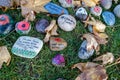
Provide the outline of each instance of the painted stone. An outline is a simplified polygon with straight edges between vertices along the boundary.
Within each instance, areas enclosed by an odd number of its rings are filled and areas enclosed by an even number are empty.
[[[80,7],[76,12],[76,17],[82,21],[85,21],[87,19],[88,15],[88,14],[85,8],[84,7]]]
[[[116,6],[113,11],[114,11],[114,13],[119,19],[120,17],[120,4]]]
[[[43,7],[51,14],[55,14],[59,15],[64,14],[68,14],[68,11],[64,8],[61,7],[56,4],[50,2],[50,3],[47,4]]]
[[[15,29],[17,33],[21,34],[20,35],[24,34],[28,34],[31,29],[31,24],[29,22],[25,21],[21,21],[19,22],[15,25]]]
[[[36,28],[37,32],[44,33],[46,33],[45,30],[49,25],[49,24],[48,20],[44,19],[40,19],[42,20],[38,20],[36,24]]]
[[[59,54],[58,54],[52,59],[52,63],[54,66],[63,67],[65,66],[65,60],[63,55]]]
[[[64,39],[57,37],[51,37],[50,40],[50,49],[53,51],[60,51],[66,48],[67,47],[67,43]]]
[[[1,15],[0,16],[0,35],[5,35],[9,33],[10,31],[14,29],[13,25],[13,21],[11,17],[9,15],[3,14]]]
[[[78,55],[80,59],[86,59],[90,58],[93,54],[94,53],[94,49],[89,51],[88,52],[86,48],[87,44],[87,42],[88,41],[84,40],[81,45],[79,49]]]
[[[74,17],[73,16],[64,14],[65,15],[61,15],[58,19],[58,24],[61,29],[65,31],[72,31],[76,26],[76,21]]]
[[[93,26],[92,25],[88,25],[88,30],[91,32],[89,33],[93,33]]]
[[[104,20],[107,25],[112,26],[115,24],[115,17],[113,13],[108,11],[104,11],[102,14],[102,16]]]
[[[91,11],[92,14],[96,16],[100,16],[102,12],[102,8],[99,6],[94,6],[96,7],[91,7],[90,11]]]
[[[33,58],[39,53],[43,46],[43,41],[40,40],[40,39],[32,37],[26,36],[21,36],[21,37],[17,39],[17,40],[13,46],[12,49],[12,53],[18,56],[28,58]]]
[[[11,7],[12,5],[12,0],[0,0],[0,6],[5,7]]]
[[[71,0],[59,0],[59,2],[60,2],[62,6],[66,8],[67,7],[73,7],[74,5],[73,6],[73,1]]]
[[[112,5],[112,0],[100,0],[100,4],[106,9],[110,9]]]

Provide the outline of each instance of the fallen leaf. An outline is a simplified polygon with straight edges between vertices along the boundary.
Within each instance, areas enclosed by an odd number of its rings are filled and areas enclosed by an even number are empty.
[[[8,50],[6,46],[2,46],[1,48],[0,46],[0,57],[1,55],[0,62],[0,67],[1,69],[2,65],[4,62],[8,64],[6,65],[9,65],[11,59],[10,52],[9,54]]]
[[[45,42],[45,43],[49,41],[51,35],[50,32],[47,32],[45,37],[43,41]]]
[[[80,75],[79,74],[75,80],[107,80],[108,76],[107,76],[105,68],[101,65],[95,63],[89,62],[85,63],[79,63],[74,65],[73,68],[77,68],[76,67],[80,69],[81,72],[82,70],[82,73]]]
[[[51,35],[59,35],[57,32],[57,30],[58,26],[56,24],[51,31]]]
[[[87,49],[88,51],[92,49],[96,49],[94,50],[99,51],[99,45],[94,37],[91,33],[87,33],[89,34],[84,34],[83,37],[84,38],[87,40]]]
[[[45,30],[45,32],[50,32],[56,24],[56,20],[52,20],[50,24]]]
[[[107,53],[100,56],[94,59],[93,61],[102,61],[102,64],[105,65],[109,63],[113,63],[114,61],[114,57],[112,53],[108,52]]]
[[[86,6],[91,7],[95,6],[100,3],[98,2],[101,0],[80,0],[84,2]]]

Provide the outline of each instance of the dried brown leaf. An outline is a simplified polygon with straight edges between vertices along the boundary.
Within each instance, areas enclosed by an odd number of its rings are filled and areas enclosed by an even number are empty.
[[[52,20],[50,24],[45,30],[45,32],[50,32],[56,24],[56,20]]]
[[[91,7],[95,6],[100,3],[98,2],[101,0],[80,0],[84,2],[86,6]]]
[[[50,32],[47,32],[45,37],[43,41],[45,42],[45,43],[49,41],[51,35]]]
[[[57,30],[58,26],[56,24],[51,31],[51,35],[59,35],[57,32]]]
[[[87,49],[88,51],[92,49],[95,49],[97,52],[99,49],[99,45],[96,40],[92,34],[88,33],[89,34],[84,34],[83,37],[84,38],[87,40]]]
[[[74,80],[107,80],[108,76],[107,77],[106,71],[104,67],[98,64],[90,62],[86,62],[88,63],[79,63],[74,65],[73,68],[77,67],[78,68],[83,72]]]
[[[93,61],[102,61],[102,64],[105,65],[109,63],[113,63],[114,61],[114,57],[112,53],[108,52],[107,53],[100,56],[94,59]]]
[[[1,48],[0,46],[0,57],[1,55],[0,62],[0,67],[1,69],[2,65],[4,62],[8,64],[6,65],[9,65],[11,59],[10,52],[9,54],[8,50],[6,46],[2,46]]]

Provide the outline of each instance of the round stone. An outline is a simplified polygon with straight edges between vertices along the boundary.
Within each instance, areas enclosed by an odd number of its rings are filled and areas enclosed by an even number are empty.
[[[84,7],[80,7],[76,12],[76,14],[75,14],[77,18],[81,20],[81,21],[85,21],[87,19],[88,15],[88,14],[85,8]]]
[[[37,32],[44,33],[46,33],[45,30],[49,25],[49,24],[48,20],[44,19],[40,19],[42,20],[38,20],[36,24],[36,28]]]
[[[93,54],[94,53],[94,49],[89,51],[88,52],[86,48],[87,44],[87,42],[88,41],[84,40],[81,45],[79,49],[78,55],[80,59],[86,59],[90,58]]]
[[[107,25],[112,26],[115,24],[115,17],[113,13],[108,11],[104,11],[102,14],[103,19]]]
[[[64,67],[65,65],[65,60],[63,55],[59,54],[57,54],[52,60],[52,64],[59,67]]]
[[[29,22],[25,21],[21,21],[17,23],[15,27],[16,32],[20,34],[20,35],[24,34],[28,34],[31,29],[31,26]]]
[[[106,9],[110,9],[112,5],[112,0],[100,0],[100,4]]]
[[[43,46],[43,41],[37,38],[26,36],[22,36],[20,37],[19,37],[15,43],[12,48],[12,53],[18,56],[28,58],[33,58],[39,53]]]
[[[114,13],[119,19],[120,17],[120,4],[116,6],[113,11],[114,11]]]
[[[58,24],[61,29],[65,31],[72,31],[76,26],[76,21],[74,17],[73,16],[64,14],[65,15],[61,15],[58,19]]]
[[[59,0],[59,1],[63,7],[73,7],[73,3],[72,5],[73,0]]]
[[[92,14],[96,16],[100,16],[102,12],[102,8],[99,6],[94,6],[96,7],[91,7],[90,10]]]

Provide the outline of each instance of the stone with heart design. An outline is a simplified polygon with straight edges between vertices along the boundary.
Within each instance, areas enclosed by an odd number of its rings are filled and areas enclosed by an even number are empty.
[[[57,37],[51,37],[50,40],[50,49],[53,51],[60,51],[66,48],[67,47],[67,43],[64,39]]]
[[[102,8],[99,6],[93,6],[95,7],[91,7],[90,10],[92,14],[96,16],[100,16],[102,12]]]

